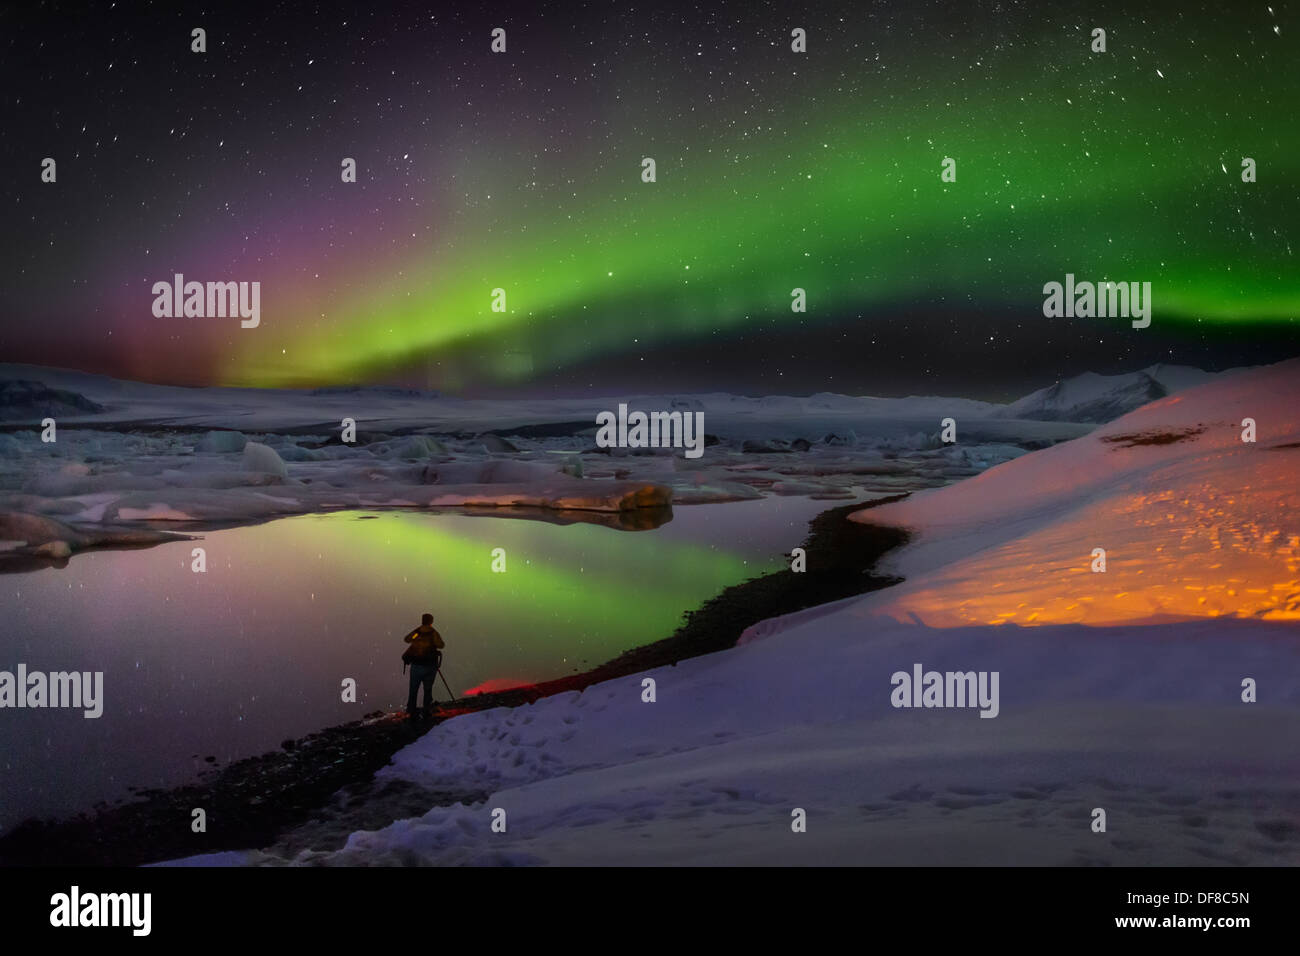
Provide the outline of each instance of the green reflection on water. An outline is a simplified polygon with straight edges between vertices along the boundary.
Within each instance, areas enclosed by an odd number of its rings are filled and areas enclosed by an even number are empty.
[[[482,659],[475,671],[540,679],[574,670],[560,663],[595,665],[630,648],[670,635],[686,612],[729,586],[775,566],[775,561],[754,561],[737,553],[644,532],[632,534],[586,523],[560,526],[543,522],[394,512],[363,520],[359,511],[278,521],[289,537],[289,548],[320,552],[332,574],[343,574],[348,592],[394,597],[409,604],[413,624],[424,610],[432,611],[449,641],[467,638],[496,659],[493,665]],[[505,550],[506,572],[494,573],[492,551],[499,547]]]

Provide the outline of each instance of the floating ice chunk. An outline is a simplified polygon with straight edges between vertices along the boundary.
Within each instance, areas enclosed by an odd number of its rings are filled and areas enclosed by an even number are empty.
[[[498,435],[486,433],[476,437],[475,443],[483,446],[485,450],[491,453],[511,453],[519,450],[515,444]]]
[[[810,482],[800,481],[780,481],[771,484],[771,490],[774,494],[783,496],[800,495],[822,495],[834,490],[826,485]]]
[[[229,453],[242,451],[248,441],[247,437],[238,431],[210,431],[195,445],[195,450],[201,452]]]
[[[677,504],[695,504],[750,500],[762,498],[762,493],[750,485],[737,482],[710,480],[708,482],[684,481],[677,480],[671,484],[673,502]]]
[[[445,455],[448,450],[439,442],[428,435],[411,435],[404,438],[395,440],[386,444],[385,452],[392,457],[404,459],[427,459],[431,457]]]
[[[117,511],[118,518],[122,520],[165,520],[186,521],[193,520],[193,516],[162,503],[156,503],[144,508],[120,507]]]
[[[66,558],[75,551],[93,547],[154,544],[176,540],[186,540],[188,536],[181,536],[148,530],[131,530],[104,528],[81,530],[47,516],[15,511],[0,511],[0,541],[6,542],[5,553],[10,556],[21,554],[50,558]],[[14,543],[22,543],[15,548]]]
[[[243,446],[243,466],[246,471],[263,472],[278,475],[282,477],[287,477],[287,466],[275,450],[266,445],[250,441]]]
[[[319,461],[326,460],[329,456],[325,454],[323,450],[308,449],[292,443],[287,443],[277,447],[277,452],[285,462]]]
[[[559,470],[555,463],[548,463],[496,459],[487,461],[450,462],[427,466],[423,474],[423,482],[427,484],[463,484],[543,482],[555,477]]]

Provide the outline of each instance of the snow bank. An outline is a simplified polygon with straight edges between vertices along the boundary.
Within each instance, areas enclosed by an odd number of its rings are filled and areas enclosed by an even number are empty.
[[[1300,359],[1221,378],[1148,405],[1071,442],[1026,455],[967,481],[853,516],[858,520],[906,526],[916,532],[912,543],[885,561],[884,570],[907,577],[905,584],[874,597],[874,608],[902,620],[920,619],[931,625],[1067,622],[1101,624],[1162,619],[1232,616],[1300,620],[1300,481]],[[1243,419],[1257,421],[1258,441],[1242,442]],[[1106,573],[1093,572],[1095,548],[1105,549]]]

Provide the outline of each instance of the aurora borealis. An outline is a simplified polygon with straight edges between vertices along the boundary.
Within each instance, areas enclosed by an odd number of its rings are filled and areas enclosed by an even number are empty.
[[[24,133],[3,144],[14,226],[5,239],[5,357],[153,381],[272,387],[391,381],[472,394],[499,389],[576,391],[610,384],[791,393],[1022,380],[1031,361],[1054,373],[1159,359],[1207,365],[1299,352],[1300,281],[1293,233],[1300,216],[1295,13],[1285,5],[1169,5],[990,3],[963,5],[735,4],[656,10],[595,4],[492,5],[464,13],[320,6],[312,15],[237,5],[201,16],[115,6],[73,24],[60,54],[81,65],[69,74],[34,38],[51,36],[40,13],[5,12],[7,110]],[[1070,273],[1154,285],[1154,324],[1140,333],[1106,320],[1051,323],[1041,315],[1042,284]],[[149,287],[176,273],[202,280],[261,281],[263,323],[254,331],[214,319],[155,319]],[[57,183],[39,182],[41,157],[59,159]],[[190,27],[207,29],[208,53],[189,52]],[[489,52],[492,27],[507,29],[507,52]],[[342,158],[357,159],[358,182],[340,182]],[[807,53],[790,50],[792,27],[807,29]],[[791,289],[807,290],[808,312],[791,312]],[[1092,28],[1107,29],[1107,52],[1090,51]],[[1243,156],[1258,163],[1258,182],[1241,182]],[[657,182],[641,182],[642,158],[655,158]],[[943,158],[956,160],[956,182],[940,181]],[[494,288],[506,289],[507,311],[490,310]]]

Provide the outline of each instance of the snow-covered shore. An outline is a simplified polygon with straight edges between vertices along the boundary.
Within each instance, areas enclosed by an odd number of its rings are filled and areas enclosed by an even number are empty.
[[[886,566],[908,577],[897,587],[759,623],[733,649],[516,708],[475,713],[443,723],[400,753],[379,776],[433,789],[450,786],[492,792],[486,802],[433,809],[377,831],[352,832],[342,848],[286,852],[271,848],[178,861],[183,864],[1107,864],[1294,864],[1300,861],[1300,637],[1297,627],[1297,479],[1300,467],[1300,360],[1217,379],[1147,405],[1081,439],[1018,457],[975,478],[863,514],[863,519],[907,525],[917,534]],[[999,673],[997,717],[983,720],[976,708],[895,708],[893,674],[924,670]],[[1107,549],[1107,570],[1093,572],[1094,546]],[[1257,422],[1257,442],[1240,439],[1246,417]],[[807,813],[807,832],[791,831],[799,810]],[[655,680],[655,702],[644,700],[646,677]],[[1094,830],[1097,810],[1105,810],[1105,832]]]
[[[927,492],[858,516],[861,520],[901,525],[918,532],[912,545],[886,560],[884,569],[909,579],[874,606],[880,612],[937,626],[998,622],[1111,624],[1158,618],[1191,620],[1227,616],[1300,622],[1300,361],[1295,360],[1228,377],[1147,405],[1072,442],[1055,446],[937,493]],[[1092,571],[1097,548],[1105,550],[1106,573]],[[1254,422],[1255,441],[1242,441],[1247,422]]]

